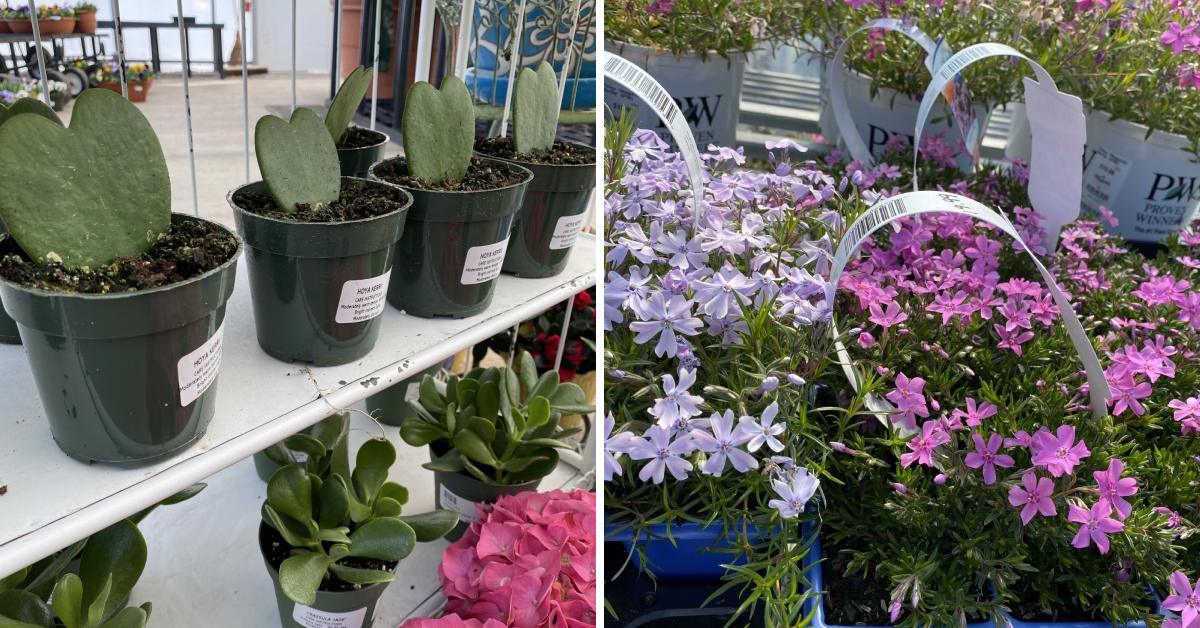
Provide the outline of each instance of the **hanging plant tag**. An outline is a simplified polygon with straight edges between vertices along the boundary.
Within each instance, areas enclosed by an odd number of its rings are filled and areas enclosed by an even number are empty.
[[[224,322],[212,337],[200,347],[179,360],[177,366],[181,407],[187,407],[202,395],[215,382],[220,369],[222,357]]]
[[[499,276],[501,272],[508,243],[507,237],[505,240],[494,244],[471,247],[467,253],[460,282],[464,285],[471,285],[484,283],[492,280]]]
[[[296,603],[291,618],[306,628],[363,628],[367,608],[362,608],[349,612],[339,613],[323,611]]]

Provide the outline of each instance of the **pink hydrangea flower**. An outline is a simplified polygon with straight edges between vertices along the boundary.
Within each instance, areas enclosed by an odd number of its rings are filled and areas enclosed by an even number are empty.
[[[1071,542],[1073,547],[1083,549],[1094,543],[1101,554],[1107,554],[1110,548],[1110,542],[1107,535],[1123,531],[1125,527],[1123,523],[1111,517],[1112,507],[1107,501],[1102,499],[1092,506],[1090,510],[1073,503],[1069,505],[1068,521],[1082,524]]]
[[[977,469],[982,468],[985,484],[990,485],[995,483],[996,479],[995,467],[1010,468],[1014,466],[1015,462],[1011,456],[998,453],[1002,444],[1002,436],[993,432],[985,443],[979,434],[971,434],[974,445],[974,450],[965,456],[964,462],[968,467]]]
[[[1025,473],[1022,477],[1022,486],[1015,485],[1010,488],[1008,496],[1009,501],[1012,506],[1022,508],[1020,517],[1023,525],[1027,525],[1037,514],[1049,517],[1057,514],[1057,508],[1051,497],[1054,490],[1054,482],[1049,478],[1038,478],[1034,472],[1030,471]]]
[[[1055,477],[1071,474],[1082,459],[1091,455],[1084,441],[1075,442],[1075,427],[1070,425],[1064,425],[1059,427],[1056,433],[1052,434],[1046,429],[1040,430],[1033,438],[1032,449],[1033,453],[1032,460],[1033,464],[1047,468],[1051,475]]]
[[[1107,470],[1093,472],[1093,476],[1097,483],[1101,501],[1107,501],[1116,511],[1119,518],[1123,520],[1128,517],[1132,509],[1131,505],[1125,498],[1138,493],[1136,478],[1122,478],[1125,467],[1123,461],[1114,458],[1110,461]]]

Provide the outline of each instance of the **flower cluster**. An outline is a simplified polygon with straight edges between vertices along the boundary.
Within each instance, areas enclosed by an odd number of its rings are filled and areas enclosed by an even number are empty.
[[[539,373],[553,369],[561,343],[563,347],[563,356],[559,370],[560,381],[573,381],[578,375],[595,371],[596,357],[593,340],[596,336],[596,324],[595,287],[576,294],[570,302],[571,312],[566,342],[562,343],[561,332],[567,304],[560,303],[535,317],[518,325],[515,341],[516,349],[526,351],[533,357]],[[475,352],[477,361],[483,357],[483,352],[488,348],[503,356],[508,355],[513,348],[514,339],[511,331],[506,330],[477,345]]]
[[[113,63],[105,62],[96,68],[90,78],[94,83],[111,82],[119,82],[121,78],[119,66]],[[153,67],[147,64],[128,64],[125,69],[125,78],[127,82],[135,82],[152,80],[156,75]]]
[[[582,628],[596,625],[596,494],[578,490],[571,493],[556,491],[546,493],[528,492],[502,497],[490,507],[480,507],[481,521],[473,524],[461,538],[445,550],[439,570],[443,591],[448,599],[444,609],[448,616],[438,619],[415,619],[404,623],[405,628],[434,628],[511,626],[522,628]]]
[[[774,0],[620,0],[604,4],[606,37],[618,42],[625,42],[666,50],[676,55],[689,54],[706,55],[714,51],[723,56],[748,52],[763,43],[786,41],[800,32],[803,16],[791,3]]]
[[[51,5],[39,4],[37,18],[42,19],[69,18],[75,17],[77,8],[68,6],[55,4]],[[2,19],[19,20],[30,20],[30,5],[20,6],[21,7],[0,9],[0,15]]]

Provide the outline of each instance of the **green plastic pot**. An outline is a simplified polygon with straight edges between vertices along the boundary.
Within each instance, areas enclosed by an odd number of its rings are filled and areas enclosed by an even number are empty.
[[[15,321],[11,318],[0,303],[0,344],[20,344],[21,342],[18,330]],[[7,235],[7,231],[3,224],[0,224],[0,237]]]
[[[54,439],[67,454],[85,461],[136,463],[158,460],[190,445],[202,436],[215,410],[221,341],[216,334],[223,326],[226,304],[234,288],[237,258],[241,252],[240,240],[237,251],[222,265],[196,278],[161,288],[113,294],[72,294],[34,290],[0,279],[3,307],[18,325]],[[208,222],[195,217],[173,214],[173,223]]]
[[[523,196],[534,174],[512,163],[487,159],[521,172],[526,178],[519,183],[502,188],[480,191],[454,192],[404,188],[414,197],[408,227],[396,247],[396,272],[392,273],[388,301],[395,307],[413,315],[426,318],[439,317],[462,318],[479,314],[487,309],[494,293],[495,279],[500,273],[514,215],[520,208]],[[386,160],[371,167],[371,179],[381,180],[375,173]]]
[[[434,471],[435,508],[451,510],[460,514],[460,523],[445,537],[452,542],[458,540],[472,523],[480,519],[474,505],[494,502],[501,497],[537,490],[542,478],[515,485],[496,485],[483,482],[465,472],[458,473],[441,471]],[[430,446],[431,459],[446,452]]]
[[[417,416],[413,406],[417,399],[419,385],[425,375],[435,375],[441,368],[442,364],[437,364],[411,377],[367,398],[366,403],[368,412],[383,424],[393,426],[400,426],[403,420]]]
[[[278,220],[251,213],[237,206],[233,199],[240,190],[265,192],[264,183],[256,182],[231,191],[227,199],[234,210],[238,230],[245,241],[258,341],[263,350],[276,359],[310,363],[319,366],[345,364],[367,355],[375,345],[380,328],[384,294],[387,289],[386,275],[392,271],[393,247],[403,230],[410,199],[401,209],[375,218],[335,223],[306,223]],[[369,182],[376,187],[390,184]]]
[[[515,216],[507,252],[503,266],[503,272],[529,278],[543,278],[557,275],[565,269],[575,242],[587,218],[590,200],[596,185],[595,164],[577,165],[553,165],[506,159],[529,170],[535,175],[526,192],[521,209]],[[574,144],[595,151],[593,147]]]
[[[332,628],[367,628],[371,626],[377,604],[389,583],[377,583],[355,590],[344,592],[332,592],[318,591],[313,605],[307,606],[296,603],[286,596],[280,585],[278,571],[266,558],[264,547],[267,540],[266,531],[267,523],[260,523],[259,538],[260,552],[273,582],[281,624],[285,628],[310,628],[316,626],[328,626]],[[303,623],[297,619],[307,617],[307,621]]]
[[[388,135],[379,131],[367,130],[377,137],[377,142],[369,146],[358,148],[337,149],[341,170],[341,176],[346,177],[367,178],[371,166],[382,159],[386,145],[390,140]]]

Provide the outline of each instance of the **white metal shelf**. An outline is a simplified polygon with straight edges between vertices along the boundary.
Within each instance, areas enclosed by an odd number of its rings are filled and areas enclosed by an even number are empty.
[[[331,414],[334,408],[349,408],[363,399],[542,311],[596,283],[596,239],[582,233],[563,273],[548,279],[519,279],[504,275],[498,281],[493,302],[484,314],[461,320],[423,319],[405,315],[390,306],[385,309],[380,337],[374,351],[362,360],[342,366],[319,368],[281,362],[266,355],[257,345],[245,267],[239,269],[239,282],[226,311],[225,344],[215,416],[202,440],[169,460],[138,468],[82,463],[62,453],[52,439],[22,347],[0,345],[0,485],[7,489],[0,497],[0,577],[4,577],[212,475]],[[212,518],[212,525],[220,526],[220,518]]]

